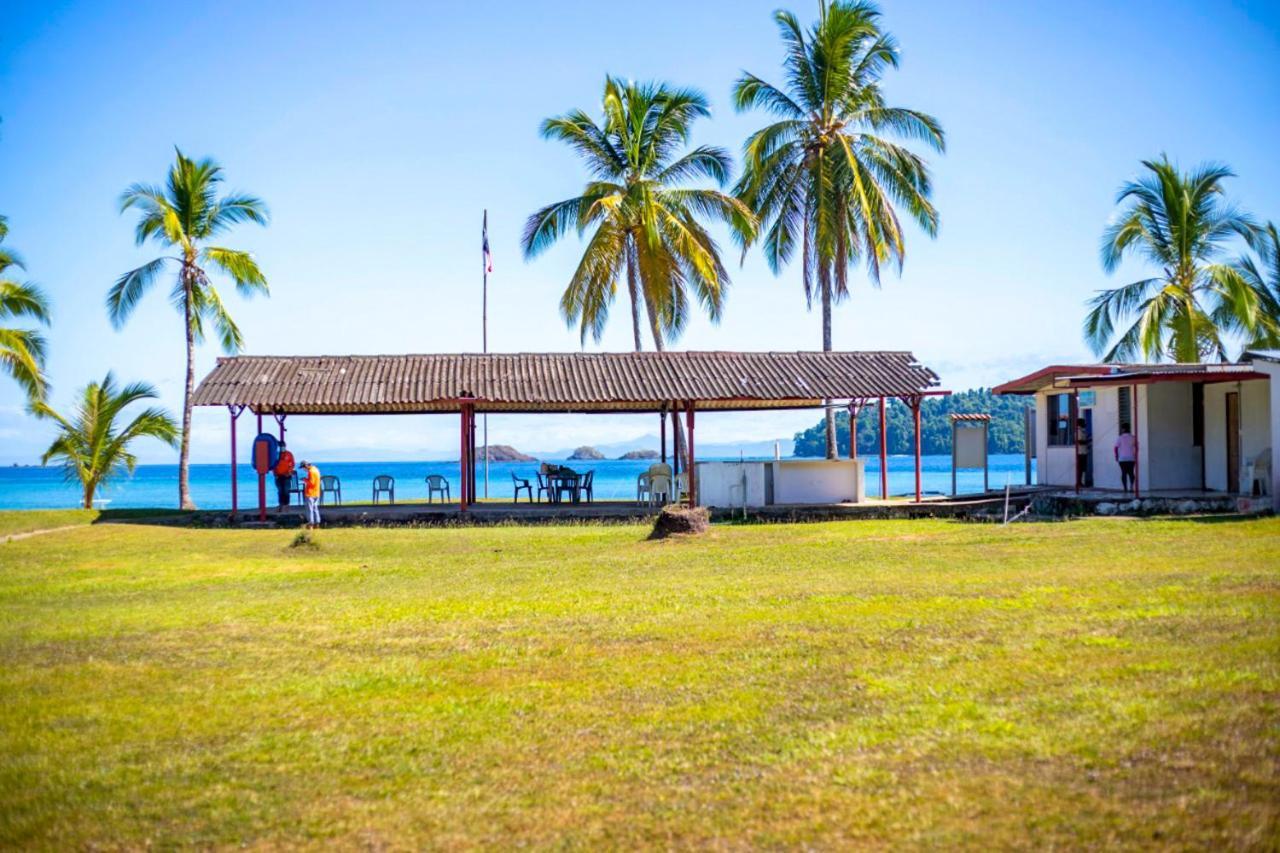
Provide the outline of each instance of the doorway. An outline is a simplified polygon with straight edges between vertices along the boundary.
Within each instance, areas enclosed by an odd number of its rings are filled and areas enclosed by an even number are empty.
[[[1229,392],[1225,395],[1226,409],[1226,435],[1227,491],[1231,494],[1240,494],[1240,446],[1239,423],[1240,416],[1238,392]]]

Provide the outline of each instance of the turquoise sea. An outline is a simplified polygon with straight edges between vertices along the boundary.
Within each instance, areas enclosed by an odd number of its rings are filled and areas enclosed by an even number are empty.
[[[395,477],[398,499],[425,498],[425,476],[434,473],[447,477],[456,499],[459,473],[457,462],[330,462],[314,460],[324,474],[340,477],[345,502],[369,501],[373,477],[385,473]],[[64,480],[61,469],[33,467],[0,468],[0,509],[38,509],[78,507],[79,487]],[[120,479],[99,491],[108,508],[171,508],[177,506],[177,465],[139,465],[132,477]],[[562,462],[578,472],[593,470],[596,499],[625,499],[634,497],[636,477],[650,462],[612,460],[592,462]],[[203,509],[230,508],[230,466],[223,464],[196,464],[191,466],[191,487],[194,500]],[[494,463],[489,464],[489,496],[508,499],[512,494],[511,473],[533,480],[538,463]],[[1021,454],[991,456],[990,487],[1002,487],[1007,481],[1017,486],[1025,481],[1024,460]],[[926,492],[947,493],[950,489],[950,455],[923,458],[923,487]],[[889,492],[896,496],[913,492],[913,459],[909,456],[889,457]],[[247,464],[238,468],[239,503],[243,507],[257,506],[257,476]],[[959,492],[981,491],[982,472],[965,470],[959,474]],[[877,495],[879,486],[879,459],[867,459],[869,497]],[[267,481],[268,505],[275,504],[273,484]],[[478,490],[483,494],[483,470],[477,476]]]

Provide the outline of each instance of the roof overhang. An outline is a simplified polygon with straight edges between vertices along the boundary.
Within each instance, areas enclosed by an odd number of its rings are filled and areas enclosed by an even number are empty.
[[[1250,364],[1209,363],[1205,364],[1101,365],[1053,365],[995,387],[992,393],[1003,394],[1032,394],[1046,390],[1101,386],[1146,385],[1167,382],[1192,382],[1204,384],[1245,381],[1270,378],[1265,374],[1258,371]]]
[[[1059,378],[1083,374],[1102,375],[1109,373],[1114,369],[1110,366],[1096,365],[1052,365],[992,388],[994,394],[1006,394],[1025,395],[1034,394],[1048,387],[1053,387]]]

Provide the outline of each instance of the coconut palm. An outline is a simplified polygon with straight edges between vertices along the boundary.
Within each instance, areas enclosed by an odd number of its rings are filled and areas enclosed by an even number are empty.
[[[575,227],[580,236],[592,230],[585,252],[561,299],[560,307],[567,324],[578,324],[581,340],[601,338],[621,279],[625,279],[630,305],[635,350],[642,351],[641,310],[645,311],[654,346],[658,351],[681,334],[689,315],[690,291],[714,322],[720,320],[729,279],[716,242],[705,228],[704,221],[727,222],[737,239],[747,243],[754,235],[754,217],[743,203],[719,190],[687,185],[692,181],[710,180],[723,187],[732,167],[728,152],[708,145],[686,149],[694,120],[709,116],[707,100],[700,92],[657,84],[624,83],[610,77],[605,82],[602,121],[598,123],[580,109],[545,121],[540,129],[544,138],[567,142],[584,160],[590,177],[581,195],[546,206],[528,218],[522,239],[525,258],[534,258]]]
[[[195,161],[178,152],[164,187],[137,183],[124,192],[120,201],[121,212],[136,208],[141,214],[135,231],[138,246],[152,240],[174,254],[165,254],[121,276],[108,293],[107,308],[112,323],[119,329],[164,269],[169,266],[177,271],[169,298],[184,318],[186,369],[179,467],[179,498],[182,509],[194,508],[189,489],[189,451],[194,381],[194,348],[204,339],[206,323],[211,323],[225,352],[241,351],[243,340],[208,272],[217,271],[228,276],[242,295],[268,294],[268,283],[250,253],[209,243],[234,225],[245,221],[266,225],[267,213],[264,203],[256,197],[238,193],[218,197],[219,184],[223,181],[222,168],[210,159]]]
[[[900,208],[930,236],[937,234],[938,214],[930,201],[931,181],[925,160],[904,144],[917,141],[938,152],[945,149],[944,133],[936,119],[922,112],[888,105],[879,84],[884,71],[898,64],[898,49],[893,37],[879,28],[879,11],[872,3],[836,1],[822,4],[818,23],[806,32],[791,12],[774,13],[785,47],[785,87],[777,87],[750,73],[740,77],[734,88],[736,109],[762,108],[779,119],[751,135],[745,145],[744,170],[735,190],[760,219],[765,257],[776,275],[799,250],[805,298],[810,308],[816,296],[821,303],[823,350],[832,350],[832,305],[848,297],[848,270],[859,262],[866,263],[872,284],[878,287],[882,265],[893,261],[900,271],[905,253]],[[827,456],[836,456],[835,421],[831,410],[827,413]]]
[[[26,270],[19,254],[0,245],[0,367],[18,383],[32,400],[43,399],[47,385],[44,374],[46,343],[44,338],[37,330],[8,326],[10,320],[29,319],[47,326],[50,318],[47,298],[37,285],[16,281],[9,277],[11,269]],[[7,219],[0,215],[0,244],[8,234]]]
[[[118,390],[113,375],[109,372],[101,383],[91,383],[83,389],[80,400],[72,416],[62,416],[43,401],[32,404],[33,414],[56,422],[59,433],[42,457],[42,465],[60,459],[68,479],[80,481],[83,491],[83,508],[92,509],[94,496],[99,487],[121,473],[133,473],[137,458],[129,450],[130,443],[139,438],[152,437],[172,446],[177,443],[178,429],[171,417],[159,408],[146,408],[121,428],[119,424],[124,409],[137,402],[158,397],[153,387],[144,383],[135,383]]]
[[[1245,337],[1247,348],[1280,348],[1280,235],[1274,222],[1268,222],[1265,226],[1256,229],[1248,239],[1256,257],[1247,256],[1240,259],[1237,265],[1239,271],[1251,290],[1257,293],[1259,301],[1257,324],[1253,330],[1235,328]]]
[[[1258,326],[1262,294],[1225,258],[1235,237],[1252,238],[1254,230],[1252,219],[1224,200],[1223,182],[1234,174],[1223,165],[1206,164],[1184,174],[1163,155],[1159,160],[1142,162],[1148,173],[1121,186],[1116,202],[1123,208],[1104,232],[1101,249],[1102,266],[1111,274],[1126,257],[1135,256],[1160,270],[1157,275],[1100,292],[1090,301],[1083,332],[1087,342],[1105,361],[1172,360],[1182,362],[1227,359],[1225,336],[1238,328],[1250,335]],[[1130,324],[1116,337],[1117,324]]]

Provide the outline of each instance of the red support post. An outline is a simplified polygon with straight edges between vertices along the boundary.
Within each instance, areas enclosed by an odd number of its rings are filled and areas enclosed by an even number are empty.
[[[1134,467],[1133,486],[1135,499],[1140,499],[1140,487],[1139,482],[1140,472],[1139,467],[1140,451],[1139,428],[1139,407],[1138,392],[1139,386],[1135,383],[1131,388],[1131,416],[1135,450],[1134,459]]]
[[[469,458],[471,462],[469,469],[470,478],[468,488],[468,497],[471,504],[476,502],[477,489],[476,462],[478,458],[476,438],[477,430],[474,404],[470,404],[469,409],[470,441],[469,450]]]
[[[686,401],[687,448],[688,460],[687,470],[689,507],[697,507],[697,499],[695,475],[695,445],[694,438],[695,416],[694,401]]]
[[[882,396],[879,399],[879,450],[881,498],[887,500],[888,494],[887,449],[887,438],[886,434],[887,424],[886,398]]]
[[[465,512],[467,508],[467,493],[468,475],[467,477],[469,432],[467,404],[463,403],[460,407],[460,476],[459,491],[460,509]]]
[[[265,522],[267,518],[266,507],[266,476],[265,472],[258,472],[258,492],[259,514],[259,521]],[[263,421],[261,411],[257,411],[257,436],[263,433]]]
[[[915,495],[915,502],[919,504],[922,500],[922,466],[921,415],[922,397],[915,396],[910,399],[913,413],[914,429]]]

